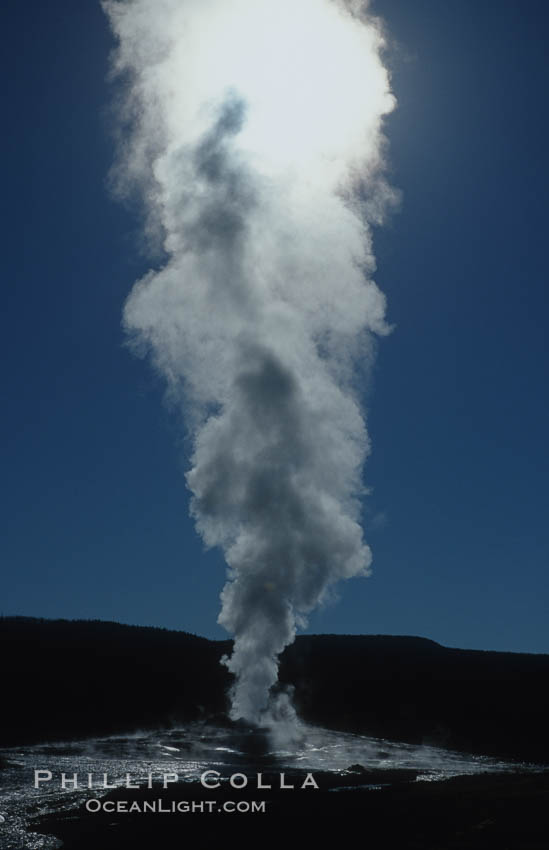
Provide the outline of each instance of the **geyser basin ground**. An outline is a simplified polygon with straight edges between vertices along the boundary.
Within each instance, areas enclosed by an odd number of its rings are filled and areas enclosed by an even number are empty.
[[[389,804],[397,808],[404,824],[411,812],[416,828],[424,816],[426,835],[433,816],[426,811],[436,797],[438,813],[446,810],[450,824],[464,816],[466,821],[506,794],[531,807],[532,796],[549,790],[549,776],[542,768],[461,754],[427,746],[414,746],[307,726],[298,745],[273,749],[262,731],[236,724],[219,725],[193,724],[174,730],[1,750],[3,796],[0,811],[4,818],[0,846],[5,850],[30,850],[60,847],[59,836],[67,848],[107,847],[163,847],[178,837],[222,835],[238,822],[240,833],[275,827],[280,817],[313,818],[329,815],[351,818],[367,815],[373,827]],[[266,805],[254,812],[249,808],[253,802]],[[143,801],[149,801],[149,812],[143,812]],[[85,807],[88,800],[96,800],[91,809]]]

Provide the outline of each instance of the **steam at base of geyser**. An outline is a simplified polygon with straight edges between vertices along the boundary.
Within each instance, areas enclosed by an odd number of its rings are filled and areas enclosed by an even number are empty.
[[[124,326],[137,352],[148,356],[167,383],[169,402],[184,414],[193,446],[187,482],[192,493],[191,513],[207,547],[221,546],[229,569],[219,621],[234,638],[234,651],[224,662],[234,675],[231,716],[259,726],[295,731],[297,721],[288,694],[271,695],[278,676],[278,658],[310,611],[327,599],[338,580],[368,574],[371,556],[360,526],[361,473],[370,446],[357,390],[356,363],[363,373],[372,362],[375,336],[386,334],[385,299],[370,277],[375,268],[371,245],[371,225],[380,223],[396,196],[384,180],[382,119],[395,105],[380,56],[384,45],[378,24],[358,1],[320,0],[102,0],[118,43],[112,66],[122,81],[119,160],[113,173],[115,189],[122,194],[138,193],[144,201],[148,238],[165,252],[163,264],[136,283],[125,305]]]

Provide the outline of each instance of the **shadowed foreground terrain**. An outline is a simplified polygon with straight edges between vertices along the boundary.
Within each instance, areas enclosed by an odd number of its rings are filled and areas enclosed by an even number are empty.
[[[476,753],[549,764],[549,737],[547,729],[549,713],[549,656],[449,649],[419,637],[321,635],[301,637],[281,657],[280,680],[294,689],[294,701],[303,720],[332,728],[413,743],[427,743]],[[231,650],[231,641],[211,641],[183,632],[97,621],[54,621],[22,617],[0,618],[4,692],[0,746],[109,734],[215,717],[225,712],[231,676],[218,660]]]
[[[357,789],[334,793],[330,792],[330,775],[316,774],[321,790],[254,792],[253,800],[266,800],[265,812],[223,813],[223,801],[249,799],[250,795],[224,791],[205,791],[199,786],[184,791],[184,799],[188,802],[212,801],[212,811],[176,814],[90,814],[82,809],[79,816],[53,815],[32,830],[56,835],[64,841],[64,850],[111,850],[185,846],[205,847],[214,842],[243,847],[263,846],[266,842],[296,840],[296,825],[302,826],[308,846],[329,847],[333,838],[340,841],[354,832],[360,844],[380,850],[489,850],[547,850],[547,802],[549,795],[549,778],[547,774],[524,776],[486,776],[462,777],[435,783],[400,784],[378,790]],[[106,800],[142,801],[159,797],[151,792],[123,790],[110,793]],[[181,788],[174,786],[161,793],[165,808],[182,799]]]

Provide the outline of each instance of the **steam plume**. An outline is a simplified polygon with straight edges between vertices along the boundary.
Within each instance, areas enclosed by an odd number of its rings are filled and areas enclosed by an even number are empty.
[[[275,708],[269,690],[277,682],[278,654],[295,639],[296,628],[339,579],[368,574],[371,557],[359,524],[362,465],[370,446],[354,383],[355,364],[371,361],[373,335],[387,333],[384,298],[370,277],[374,269],[370,226],[380,222],[395,196],[384,180],[382,119],[395,105],[380,55],[384,43],[377,23],[359,3],[313,0],[106,0],[102,3],[118,42],[112,66],[123,82],[119,160],[114,175],[120,193],[139,192],[145,203],[149,238],[161,239],[165,262],[134,285],[124,310],[124,326],[141,353],[147,352],[167,383],[170,400],[184,411],[194,447],[186,480],[192,493],[191,512],[207,546],[221,546],[229,568],[219,621],[235,638],[233,655],[224,661],[236,677],[232,695],[232,716],[263,724]]]

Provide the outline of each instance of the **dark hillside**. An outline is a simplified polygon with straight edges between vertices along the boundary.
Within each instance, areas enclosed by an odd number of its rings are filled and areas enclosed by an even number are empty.
[[[283,656],[280,674],[283,681],[296,684],[295,703],[303,717],[332,727],[417,743],[429,743],[484,754],[491,754],[549,763],[549,655],[542,655],[449,649],[427,639],[412,637],[319,635],[299,637]]]
[[[206,714],[224,711],[230,676],[220,664],[222,645],[187,633],[98,621],[47,620],[19,617],[1,619],[3,699],[0,739],[3,745],[47,739],[59,739],[116,732],[198,719]],[[228,642],[222,651],[231,649]]]
[[[549,763],[549,656],[450,649],[420,637],[304,635],[285,651],[281,659],[280,682],[294,687],[294,701],[303,719],[330,727],[416,743],[430,743],[468,751]],[[220,718],[227,709],[227,692],[232,678],[218,660],[231,649],[231,641],[215,642],[183,632],[96,621],[56,621],[17,617],[0,619],[3,694],[0,744],[5,745],[49,739],[65,739],[183,723],[191,720]]]

